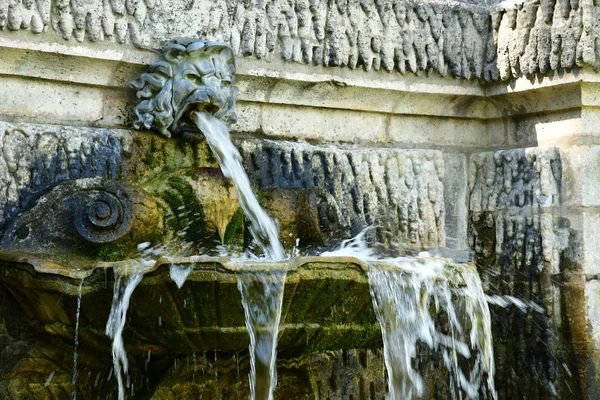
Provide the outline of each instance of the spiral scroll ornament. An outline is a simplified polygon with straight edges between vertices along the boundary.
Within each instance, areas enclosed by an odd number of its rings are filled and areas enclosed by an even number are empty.
[[[80,263],[85,259],[92,259],[101,254],[110,254],[113,260],[126,257],[139,243],[153,241],[160,233],[163,225],[157,203],[144,189],[122,182],[98,178],[84,178],[63,182],[39,198],[31,208],[18,215],[0,239],[0,251],[7,251],[33,255],[48,260],[58,260],[65,265],[71,262]]]
[[[132,217],[132,204],[125,191],[116,189],[115,194],[107,191],[92,191],[85,193],[75,213],[75,226],[80,235],[88,241],[94,243],[100,244],[114,242],[129,232],[133,224]]]

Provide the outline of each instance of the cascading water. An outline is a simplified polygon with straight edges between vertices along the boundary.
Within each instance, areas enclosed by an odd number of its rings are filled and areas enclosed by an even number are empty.
[[[250,349],[249,347],[251,369],[250,376],[250,391],[252,399],[265,399],[272,400],[276,382],[276,355],[277,337],[281,314],[284,286],[286,274],[282,272],[267,273],[263,272],[238,274],[238,288],[241,294],[245,314],[246,324],[250,337]]]
[[[403,399],[423,395],[424,388],[423,379],[412,365],[420,343],[426,344],[435,352],[440,354],[449,373],[452,396],[476,398],[483,384],[487,384],[487,393],[496,398],[493,379],[494,372],[489,311],[477,272],[464,265],[448,267],[444,260],[429,258],[377,258],[365,244],[364,232],[354,240],[345,242],[339,251],[322,254],[326,256],[356,256],[369,266],[368,276],[373,302],[382,330],[386,366],[389,378],[389,392],[392,399]],[[251,398],[271,400],[276,383],[275,358],[285,279],[285,272],[262,271],[255,273],[237,273],[237,279],[250,339],[249,349],[251,364],[250,380]],[[249,223],[249,229],[265,260],[282,261],[285,256],[276,224],[261,207],[251,188],[250,182],[242,165],[242,157],[231,141],[227,126],[220,119],[200,110],[213,109],[202,104],[187,115],[205,137],[224,175],[233,181],[241,207]],[[124,397],[123,373],[127,374],[127,361],[121,337],[130,296],[141,279],[140,273],[125,277],[117,277],[112,310],[107,327],[107,334],[113,338],[113,354],[115,374],[119,382],[119,399]],[[174,58],[170,52],[167,60],[177,73],[169,78],[187,80],[191,60],[198,58],[214,66],[223,82],[234,73],[233,52],[226,44],[182,43],[169,49],[177,49],[180,57]],[[225,115],[233,106],[236,91],[227,85],[219,89],[212,84],[202,81],[204,86],[175,107],[178,113],[187,112],[187,99],[205,99],[206,93],[210,93],[208,104],[224,108],[216,114]],[[146,99],[155,95],[155,83],[162,78],[164,63],[157,63],[154,78],[147,74],[134,86],[139,89],[138,95]],[[152,101],[144,100],[136,110],[140,124],[149,127],[156,116],[149,112]],[[170,277],[181,287],[194,267],[171,265]],[[447,327],[442,330],[433,315],[443,313],[448,317]],[[214,45],[216,53],[205,54],[196,50]],[[186,87],[197,84],[198,80],[194,78]],[[464,365],[470,370],[464,373]]]
[[[85,277],[82,278],[78,287],[77,307],[76,314],[76,320],[74,340],[73,368],[73,375],[72,379],[73,391],[73,400],[76,400],[77,396],[77,385],[76,387],[77,379],[78,350],[79,340],[79,326],[81,306],[82,294]]]
[[[113,300],[111,310],[106,327],[106,334],[113,340],[112,345],[113,370],[118,382],[118,396],[119,400],[125,400],[125,385],[123,381],[123,374],[127,377],[128,369],[128,361],[123,342],[122,334],[125,324],[130,301],[133,292],[142,279],[143,274],[137,273],[126,276],[117,275],[113,291]]]
[[[478,398],[483,385],[487,385],[487,392],[491,398],[496,398],[494,383],[494,364],[491,329],[491,319],[486,297],[477,270],[466,265],[447,265],[446,260],[426,257],[377,258],[364,242],[364,231],[355,238],[344,242],[339,250],[322,254],[326,256],[352,256],[360,259],[369,266],[368,277],[373,304],[382,332],[385,362],[388,376],[389,400],[402,400],[424,395],[423,379],[413,366],[419,344],[424,343],[433,351],[441,354],[445,367],[448,371],[452,398]],[[432,314],[447,315],[448,324],[443,329]],[[463,371],[463,364],[469,364],[468,372]]]
[[[194,264],[187,266],[183,266],[172,264],[171,263],[169,271],[171,279],[175,282],[178,288],[181,288],[189,275],[193,270],[195,266]]]
[[[246,325],[250,335],[250,351],[251,365],[250,384],[253,398],[264,399],[272,399],[276,380],[275,361],[278,329],[281,311],[285,273],[262,274],[238,276],[238,287],[241,294],[246,317]],[[223,122],[209,114],[194,111],[191,116],[198,127],[204,134],[217,160],[224,175],[232,179],[237,191],[239,203],[250,222],[250,232],[267,260],[278,261],[284,258],[283,246],[279,240],[278,227],[262,208],[253,192],[241,162],[241,156],[231,141],[228,129]],[[125,386],[123,380],[123,375],[127,376],[128,364],[126,353],[123,346],[122,333],[131,296],[135,288],[142,279],[143,274],[133,274],[125,277],[117,276],[114,288],[113,303],[106,329],[107,335],[113,339],[112,349],[114,372],[118,382],[119,400],[125,399]],[[173,264],[170,268],[170,275],[180,289],[194,267],[182,267]]]

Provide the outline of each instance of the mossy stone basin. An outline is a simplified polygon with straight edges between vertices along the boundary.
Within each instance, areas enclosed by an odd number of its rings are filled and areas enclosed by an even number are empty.
[[[279,263],[269,262],[233,262],[225,258],[204,257],[164,258],[147,267],[136,266],[134,262],[102,264],[94,270],[82,271],[69,270],[54,264],[12,256],[13,261],[0,261],[0,278],[19,302],[28,316],[39,321],[45,331],[70,339],[74,337],[75,320],[79,286],[83,278],[80,320],[80,336],[83,340],[103,347],[109,344],[104,330],[113,299],[114,269],[127,273],[143,268],[144,277],[133,293],[124,338],[130,352],[150,350],[154,353],[188,353],[212,350],[234,352],[247,350],[249,342],[241,296],[237,286],[236,274],[286,271],[279,343],[280,351],[297,349],[302,351],[331,350],[350,348],[377,348],[381,346],[380,329],[372,306],[365,266],[356,258],[298,258]],[[169,274],[172,266],[193,268],[182,287],[178,288]]]

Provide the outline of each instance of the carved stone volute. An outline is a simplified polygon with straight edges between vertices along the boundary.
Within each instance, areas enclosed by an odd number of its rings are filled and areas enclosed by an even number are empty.
[[[6,231],[1,243],[1,250],[6,251],[24,253],[52,258],[70,255],[88,257],[95,252],[90,250],[106,244],[118,244],[135,247],[138,243],[152,239],[162,224],[156,203],[144,190],[115,181],[98,178],[86,178],[66,182],[57,186],[41,198],[28,210],[19,215]]]

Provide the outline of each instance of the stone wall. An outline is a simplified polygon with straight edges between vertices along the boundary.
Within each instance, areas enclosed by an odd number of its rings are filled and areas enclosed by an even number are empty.
[[[97,176],[115,179],[120,176],[122,153],[129,148],[131,138],[125,131],[110,131],[102,129],[81,128],[33,124],[24,124],[14,125],[0,121],[0,229],[4,227],[5,223],[18,213],[30,207],[32,202],[56,184],[65,181]]]
[[[239,1],[189,2],[181,1],[159,2],[153,0],[72,2],[64,1],[8,2],[4,0],[0,5],[0,28],[12,30],[27,29],[40,34],[52,29],[66,39],[98,41],[106,40],[133,44],[139,47],[155,48],[174,37],[200,37],[229,41],[239,55],[263,58],[280,57],[284,60],[329,66],[360,67],[418,73],[433,70],[443,75],[449,74],[468,78],[491,79],[495,76],[494,49],[488,12],[485,7],[463,3],[411,2],[407,1],[341,0],[330,2],[322,0],[270,1]]]
[[[597,67],[599,27],[597,7],[593,1],[524,1],[485,5],[478,2],[384,0],[343,0],[245,1],[186,2],[182,1],[159,2],[152,0],[74,1],[23,0],[13,1],[3,0],[0,4],[0,30],[29,30],[34,33],[44,35],[51,31],[65,39],[129,43],[142,48],[156,48],[174,37],[199,37],[229,41],[238,55],[267,59],[278,57],[284,60],[316,65],[335,66],[416,73],[435,71],[439,74],[486,81],[588,66]]]
[[[311,189],[302,201],[312,203],[302,207],[316,207],[320,230],[325,235],[323,244],[333,245],[353,236],[369,226],[376,226],[377,240],[388,247],[391,243],[416,249],[435,248],[445,245],[444,159],[440,151],[430,150],[371,149],[345,148],[263,140],[242,140],[239,145],[249,175],[261,193],[282,188],[298,192]],[[0,121],[2,132],[0,143],[0,181],[4,195],[0,197],[0,228],[6,228],[18,214],[31,209],[37,200],[62,182],[94,177],[135,182],[152,192],[171,191],[152,181],[155,174],[163,174],[165,181],[175,179],[177,169],[187,170],[191,167],[213,167],[215,162],[206,155],[205,145],[192,146],[133,131],[21,123],[11,124]],[[178,213],[166,207],[165,212]]]
[[[573,246],[569,223],[561,213],[563,183],[560,151],[556,148],[530,148],[476,154],[472,156],[469,175],[470,203],[470,244],[475,253],[475,260],[484,280],[486,292],[490,295],[509,296],[500,307],[492,306],[498,382],[506,382],[498,387],[500,398],[520,397],[539,398],[554,396],[561,398],[580,398],[586,390],[585,364],[579,359],[580,343],[574,343],[573,333],[584,328],[575,323],[564,324],[573,312],[566,303],[574,301],[581,294],[569,286],[578,279],[564,273],[567,268],[577,275],[582,272],[568,265],[569,245]]]
[[[298,189],[323,188],[318,194],[319,202],[328,206],[320,209],[319,221],[324,230],[337,241],[353,237],[369,226],[375,226],[378,240],[384,244],[417,248],[435,248],[445,245],[444,162],[441,152],[430,150],[358,149],[311,145],[287,142],[258,142],[244,141],[240,147],[249,176],[261,190],[283,188]]]
[[[506,5],[499,5],[492,12],[492,21],[497,42],[497,64],[500,78],[504,80],[509,78],[524,75],[546,74],[550,72],[585,66],[598,67],[600,23],[598,18],[599,6],[592,1],[543,0],[539,1],[511,2]]]

